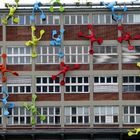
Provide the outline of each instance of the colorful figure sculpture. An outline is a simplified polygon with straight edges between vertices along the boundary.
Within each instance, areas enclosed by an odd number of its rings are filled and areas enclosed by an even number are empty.
[[[24,103],[24,107],[28,110],[31,111],[32,115],[31,120],[31,124],[34,125],[36,124],[36,115],[40,115],[40,119],[42,121],[43,121],[47,118],[43,115],[41,115],[40,114],[37,110],[36,104],[35,104],[37,97],[34,93],[32,96],[32,103],[30,104]]]
[[[2,77],[2,92],[4,95],[2,99],[0,99],[2,101],[3,109],[3,115],[7,117],[10,113],[9,114],[9,109],[12,109],[14,107],[14,103],[8,103],[8,100],[7,102],[9,95],[7,89],[7,88],[4,83],[8,82],[7,81],[7,78],[6,73],[10,73],[16,76],[18,76],[18,73],[16,72],[12,72],[14,71],[9,70],[6,68],[6,64],[4,63],[6,63],[6,59],[7,55],[6,54],[2,54],[3,62],[3,64],[0,64],[0,70]]]
[[[61,2],[60,2],[60,0],[51,0],[51,2],[53,2],[52,6],[50,6],[49,10],[50,12],[54,12],[54,6],[59,6],[59,10],[60,12],[64,12],[65,9],[64,8]],[[54,2],[53,2],[54,1]]]
[[[140,39],[140,35],[138,35],[138,34],[133,37],[132,36],[130,32],[125,32],[124,34],[123,30],[123,26],[118,26],[118,30],[120,31],[122,35],[119,37],[117,38],[119,39],[117,39],[119,43],[123,43],[121,42],[126,41],[128,42],[128,48],[129,50],[133,50],[134,48],[135,47],[131,45],[131,41],[135,40],[139,40]]]
[[[92,25],[88,25],[88,29],[90,32],[90,34],[88,35],[84,35],[83,32],[79,32],[78,35],[79,37],[83,37],[89,39],[91,44],[90,43],[90,47],[89,54],[93,54],[94,52],[93,47],[93,43],[96,42],[100,45],[101,44],[103,43],[103,39],[101,38],[96,38],[93,30]]]
[[[31,37],[32,35],[32,39],[26,42],[25,45],[27,46],[31,46],[32,48],[32,55],[33,59],[35,57],[37,57],[36,46],[37,48],[38,43],[41,39],[43,35],[45,32],[45,30],[40,30],[40,36],[38,39],[35,34],[36,28],[36,27],[32,25],[31,28],[32,32]]]
[[[62,43],[63,35],[65,30],[64,29],[60,29],[60,36],[59,34],[56,38],[55,36],[58,34],[56,30],[53,30],[52,33],[52,40],[50,42],[51,47],[52,46],[59,47],[59,51],[58,56],[61,58],[65,57],[64,56],[64,54],[62,50]]]
[[[75,64],[73,65],[75,66],[71,67],[67,65],[63,62],[60,63],[60,68],[62,68],[62,69],[58,74],[54,75],[52,75],[52,80],[56,80],[57,76],[61,75],[61,73],[63,77],[61,81],[60,80],[60,85],[63,86],[65,85],[65,80],[64,80],[67,73],[68,72],[74,70],[76,70],[80,68],[80,65],[79,64]]]
[[[129,129],[128,133],[128,136],[137,135],[139,134],[140,130],[140,128],[133,128],[135,129],[130,131]]]
[[[9,10],[10,10],[9,13],[4,19],[2,19],[2,22],[4,25],[7,25],[8,24],[8,21],[10,18],[12,18],[13,22],[17,24],[19,22],[19,19],[14,17],[14,15],[18,6],[19,0],[15,0],[16,3],[16,6],[12,6],[10,7],[8,3],[6,4]],[[12,17],[13,17],[13,18]]]
[[[116,0],[115,2],[106,3],[104,2],[100,2],[100,5],[102,5],[106,7],[107,8],[112,11],[112,19],[117,22],[121,20],[122,19],[122,15],[120,15],[116,14],[116,11],[125,11],[123,12],[127,11],[127,7],[126,6],[122,7],[118,6],[120,7],[115,7],[117,4]]]
[[[6,86],[2,86],[2,92],[4,95],[5,96],[1,99],[0,99],[2,102],[3,114],[5,117],[9,117],[7,116],[10,115],[9,109],[12,110],[10,109],[14,108],[14,103],[8,103],[8,100],[7,102],[9,95],[7,89],[7,87]]]
[[[5,64],[0,64],[0,72],[2,76],[2,81],[3,83],[7,81],[6,73],[11,73],[13,75],[18,76],[18,73],[17,72],[13,72],[13,71],[7,69]],[[2,57],[5,62],[6,60],[7,55],[6,54],[2,54]]]
[[[41,12],[40,18],[43,20],[46,20],[46,17],[42,9],[41,8],[41,4],[42,6],[41,2],[38,2],[34,3],[34,4],[32,12],[32,16],[31,14],[30,19],[31,21],[35,21],[35,12],[39,12],[37,11]]]

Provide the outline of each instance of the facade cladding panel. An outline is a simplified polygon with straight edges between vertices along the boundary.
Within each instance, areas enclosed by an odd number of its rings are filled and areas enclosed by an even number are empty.
[[[7,74],[7,89],[10,94],[7,102],[14,102],[15,107],[9,110],[9,116],[4,118],[3,113],[2,102],[0,109],[0,140],[137,140],[140,136],[136,135],[129,137],[127,133],[130,130],[136,127],[140,127],[140,108],[139,104],[140,96],[140,86],[139,67],[135,64],[140,61],[140,39],[136,40],[131,40],[131,44],[134,46],[134,50],[128,50],[128,43],[124,40],[121,45],[117,40],[117,39],[122,33],[117,29],[121,22],[123,26],[123,36],[127,32],[131,33],[133,38],[136,34],[140,34],[140,12],[139,8],[130,6],[124,14],[122,20],[119,24],[112,20],[111,12],[105,9],[90,7],[86,8],[80,7],[81,8],[76,7],[73,9],[67,8],[63,14],[57,11],[53,14],[48,12],[48,10],[43,9],[46,14],[46,20],[42,21],[38,13],[35,14],[35,23],[30,23],[31,9],[22,8],[18,9],[16,15],[20,20],[18,24],[14,24],[10,18],[7,26],[0,24],[0,56],[4,53],[7,53],[6,68],[19,73],[19,77],[14,77],[10,74]],[[31,39],[31,25],[35,25],[36,29],[35,36],[40,37],[40,30],[44,28],[45,32],[36,49],[38,56],[32,59],[31,55],[33,48],[25,46],[25,42]],[[90,34],[87,24],[91,24],[96,38],[102,37],[104,42],[100,45],[96,42],[94,42],[93,47],[94,52],[92,56],[88,53],[91,45],[89,40],[83,37],[78,37],[78,33],[82,31],[84,35]],[[62,40],[61,49],[64,53],[64,58],[59,58],[58,54],[60,50],[59,46],[50,46],[50,40],[52,40],[52,30],[56,30],[58,33],[55,37],[59,36],[62,26],[65,30]],[[35,92],[37,96],[36,103],[38,113],[35,115],[36,125],[31,125],[32,116],[31,111],[23,107],[24,102],[28,102],[31,106],[32,96]],[[67,65],[73,68],[74,64],[79,64],[79,69],[68,71],[65,75],[61,74],[54,80],[52,80],[52,75],[58,74],[63,68],[59,66],[62,61]],[[1,9],[0,12],[0,18],[6,16],[9,10]],[[0,100],[3,96],[2,89],[3,84],[0,77]],[[61,87],[60,82],[63,78],[65,76],[64,81],[65,85]],[[42,121],[40,118],[40,115],[44,115],[46,120]],[[3,62],[2,57],[0,58],[0,62]]]

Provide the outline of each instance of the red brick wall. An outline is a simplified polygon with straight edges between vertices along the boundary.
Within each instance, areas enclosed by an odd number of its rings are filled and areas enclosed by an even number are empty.
[[[7,37],[6,35],[6,40],[9,41],[27,41],[31,39],[31,27],[29,26],[7,26],[6,31]],[[39,37],[40,32],[38,32],[42,29],[46,30],[45,31],[45,33],[43,37],[42,36],[42,41],[52,40],[51,39],[51,34],[52,30],[56,29],[57,30],[59,31],[60,27],[58,26],[37,26],[36,28],[36,32],[35,32],[37,37]]]
[[[113,40],[117,39],[118,32],[117,29],[117,25],[94,25],[93,28],[95,35],[95,37],[102,37],[104,41],[105,40]],[[86,36],[88,33],[87,25],[65,25],[64,28],[66,30],[64,36],[64,40],[88,40],[84,38],[79,38],[78,36],[78,32],[80,32],[80,31],[84,33]]]
[[[93,93],[93,99],[96,100],[119,100],[119,94],[117,93]]]
[[[89,98],[90,94],[88,93],[80,93],[82,94],[78,93],[73,93],[75,94],[69,93],[65,93],[64,96],[64,100],[67,101],[76,101],[89,100],[90,96]]]
[[[130,32],[133,38],[136,34],[139,34],[140,36],[140,25],[138,24],[133,24],[131,25],[123,25],[124,28],[123,29],[124,35],[126,32]]]
[[[122,99],[125,100],[140,100],[140,93],[123,93],[122,95]]]
[[[32,99],[32,95],[30,94],[10,94],[9,99],[8,97],[8,101],[15,101],[13,102],[20,101],[31,101]]]
[[[46,94],[43,93],[41,94],[37,94],[37,101],[60,101],[61,99],[61,94],[53,94],[55,93],[51,94],[48,94],[44,93]]]
[[[93,66],[93,70],[118,70],[118,64],[94,64]]]
[[[0,41],[2,41],[3,37],[2,26],[0,26]]]
[[[122,69],[125,70],[139,70],[140,68],[135,65],[137,64],[122,64]]]
[[[44,64],[40,65],[38,63],[35,67],[35,70],[38,71],[47,71],[56,70],[60,70],[60,65],[56,64],[54,65],[48,64],[42,65]],[[81,67],[77,70],[89,70],[89,65],[87,64],[83,64],[79,66]],[[73,65],[68,65],[71,67],[73,67]]]
[[[7,69],[14,71],[32,71],[32,65],[6,65]]]

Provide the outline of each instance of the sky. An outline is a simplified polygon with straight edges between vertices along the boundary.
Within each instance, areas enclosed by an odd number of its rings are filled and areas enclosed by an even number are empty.
[[[37,2],[35,1],[40,1],[42,3],[50,3],[51,0],[18,0],[20,1],[19,4],[29,4],[30,3],[31,4]],[[4,7],[4,3],[8,3],[12,4],[15,3],[14,0],[0,0],[0,8]],[[123,2],[124,1],[125,2],[138,1],[136,0],[99,0],[102,1],[111,2],[112,1]],[[62,3],[73,3],[79,1],[77,0],[61,0]],[[86,1],[89,2],[97,3],[100,1],[98,0],[80,0],[81,3],[85,3]],[[140,0],[138,0],[139,1],[140,3]]]

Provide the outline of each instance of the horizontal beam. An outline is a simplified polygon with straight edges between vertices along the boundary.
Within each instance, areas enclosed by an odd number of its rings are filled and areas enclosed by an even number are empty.
[[[102,7],[106,7],[99,4],[101,3],[94,3],[90,2],[88,3],[77,3],[67,4],[69,3],[65,4],[67,3],[62,3],[62,5],[66,8],[78,7],[76,8],[81,7],[86,7],[84,8],[88,7],[87,8],[90,6],[91,7],[98,7],[96,6]],[[140,3],[130,2],[126,3],[122,2],[121,3],[117,3],[116,6],[124,6],[122,5],[131,6],[140,6]],[[32,9],[33,5],[33,4],[19,4],[18,8],[19,7],[24,7],[22,8],[31,7]],[[53,4],[42,4],[41,7],[49,7]],[[55,7],[60,6],[56,4],[56,5],[53,6]],[[6,8],[6,3],[5,6]],[[11,3],[10,6],[12,5]],[[15,5],[14,3],[13,5]]]

